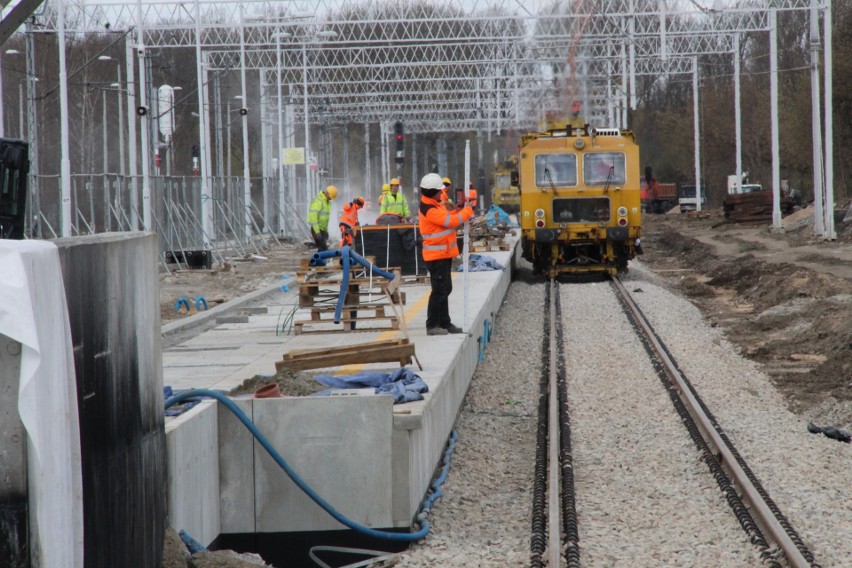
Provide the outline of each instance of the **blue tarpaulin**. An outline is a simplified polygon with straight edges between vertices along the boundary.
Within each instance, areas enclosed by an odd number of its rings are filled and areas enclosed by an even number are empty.
[[[387,394],[393,397],[395,404],[420,400],[424,398],[422,394],[428,392],[428,387],[421,377],[406,368],[401,368],[392,373],[376,372],[365,372],[342,376],[319,375],[315,378],[319,383],[331,388],[315,394],[314,396],[324,396],[330,394],[332,389],[352,389],[374,387],[376,394]]]
[[[484,255],[474,254],[470,254],[469,257],[470,272],[484,271],[505,270],[505,268],[492,257]],[[465,272],[464,264],[455,269],[459,272]]]
[[[169,417],[179,416],[201,402],[204,397],[199,396],[186,399],[179,404],[165,410],[165,416],[171,416]],[[185,391],[174,391],[171,386],[164,386],[163,389],[164,397],[164,401],[168,400],[174,396],[174,395]]]
[[[509,214],[504,211],[503,209],[496,205],[492,205],[484,217],[487,225],[490,226],[501,223],[506,223],[511,227],[518,227],[517,223],[513,221]]]

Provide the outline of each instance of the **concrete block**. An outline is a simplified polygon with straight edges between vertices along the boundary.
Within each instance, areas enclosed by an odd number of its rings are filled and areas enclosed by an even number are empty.
[[[209,544],[220,534],[219,463],[217,412],[217,401],[204,401],[181,416],[166,421],[166,446],[168,469],[168,525],[177,530],[184,529],[205,546]]]
[[[254,449],[254,437],[248,429],[228,408],[221,404],[218,407],[219,462],[220,477],[219,481],[220,499],[221,532],[226,534],[237,533],[253,533],[256,529],[255,495],[254,482],[255,474]],[[252,398],[232,399],[236,406],[254,422]]]
[[[249,315],[226,315],[224,316],[220,316],[216,318],[216,324],[238,324],[249,323]]]
[[[386,396],[331,397],[304,398],[254,399],[254,412],[257,426],[300,477],[339,512],[355,521],[371,527],[390,527],[392,523],[391,464],[392,398]],[[259,444],[255,442],[257,532],[336,530],[346,528],[334,520],[297,487]]]
[[[256,306],[254,307],[243,307],[239,308],[238,313],[246,315],[253,315],[268,314],[268,308],[266,307]]]

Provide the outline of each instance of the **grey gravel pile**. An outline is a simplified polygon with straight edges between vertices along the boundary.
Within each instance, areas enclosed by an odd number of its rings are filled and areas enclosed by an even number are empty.
[[[580,537],[581,560],[584,566],[762,566],[761,561],[734,517],[685,430],[607,283],[561,285],[565,331]],[[543,283],[514,282],[498,317],[492,342],[475,375],[458,420],[459,441],[443,494],[431,513],[432,534],[403,554],[399,566],[528,566],[529,558],[530,510],[542,328]],[[656,276],[634,262],[626,283],[679,364],[769,492],[806,541],[821,566],[852,566],[852,506],[849,502],[850,445],[807,433],[806,421],[788,412],[781,396],[755,364],[741,357],[719,329],[706,325],[696,307],[662,287]]]

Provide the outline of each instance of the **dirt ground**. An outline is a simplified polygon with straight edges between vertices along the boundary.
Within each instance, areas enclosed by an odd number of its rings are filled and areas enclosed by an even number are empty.
[[[316,250],[300,243],[272,242],[267,245],[243,254],[224,255],[224,259],[216,254],[211,269],[190,269],[169,264],[170,274],[161,268],[160,283],[160,303],[161,321],[165,323],[197,313],[199,307],[204,310],[203,302],[197,301],[200,296],[205,299],[209,308],[256,290],[271,286],[282,281],[282,276],[295,274],[301,259],[310,257]],[[190,308],[188,312],[183,304],[177,309],[180,298],[185,298]]]
[[[744,355],[759,363],[786,397],[791,410],[822,426],[829,425],[848,430],[852,424],[852,223],[837,224],[838,240],[830,241],[815,238],[809,210],[798,213],[798,223],[787,223],[791,228],[782,232],[771,232],[766,224],[746,225],[725,223],[720,210],[709,210],[709,217],[702,218],[692,215],[647,215],[644,223],[643,260],[673,287],[682,291],[704,314],[711,323],[723,327],[729,340],[739,347]]]

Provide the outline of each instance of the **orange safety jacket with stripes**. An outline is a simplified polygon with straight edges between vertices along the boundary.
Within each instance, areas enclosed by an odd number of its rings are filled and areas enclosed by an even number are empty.
[[[358,224],[358,210],[361,208],[356,204],[351,202],[345,205],[339,222],[341,233],[341,237],[340,246],[351,246],[354,241],[354,229]]]
[[[472,217],[474,213],[472,207],[466,207],[460,210],[454,210],[448,211],[437,199],[422,196],[419,211],[419,226],[423,241],[423,257],[425,261],[430,261],[454,258],[459,255],[456,236],[456,228]]]
[[[340,224],[344,224],[353,229],[358,223],[358,210],[361,208],[356,204],[351,202],[343,206],[343,212],[340,219]]]

